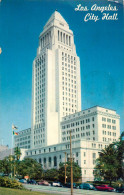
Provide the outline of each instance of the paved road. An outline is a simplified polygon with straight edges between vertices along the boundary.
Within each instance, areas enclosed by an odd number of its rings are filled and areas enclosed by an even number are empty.
[[[57,195],[70,195],[70,188],[57,187],[47,186],[38,185],[24,184],[24,187],[33,191],[43,192],[50,193]],[[118,195],[121,193],[111,192],[106,192],[98,191],[90,190],[74,189],[73,192],[74,195]]]

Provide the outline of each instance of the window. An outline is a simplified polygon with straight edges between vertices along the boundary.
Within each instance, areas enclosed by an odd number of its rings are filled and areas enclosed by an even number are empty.
[[[110,129],[111,129],[111,125],[107,125],[107,128]]]
[[[84,164],[86,164],[86,160],[84,160]]]
[[[112,126],[112,129],[115,130],[116,130],[116,126]]]
[[[111,119],[107,118],[107,122],[111,122]]]
[[[51,157],[49,157],[49,167],[51,167]]]
[[[102,121],[106,121],[106,118],[104,117],[102,117]]]
[[[44,166],[46,169],[46,158],[44,158]]]
[[[105,128],[106,128],[106,124],[102,124],[102,127]]]
[[[41,158],[39,158],[39,163],[41,163]]]
[[[78,152],[76,152],[76,157],[78,157]]]
[[[92,157],[96,159],[96,153],[94,153],[93,152]]]
[[[57,166],[57,158],[58,157],[54,156],[54,166]]]
[[[115,124],[116,124],[116,120],[112,120],[112,123]]]
[[[96,160],[93,159],[93,165],[95,165],[96,161]]]
[[[56,151],[56,147],[54,147],[54,151]]]

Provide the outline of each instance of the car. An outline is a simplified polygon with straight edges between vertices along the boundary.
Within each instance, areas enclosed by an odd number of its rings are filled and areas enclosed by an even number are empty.
[[[62,187],[62,184],[59,182],[54,182],[50,185],[57,187]]]
[[[64,188],[65,187],[71,188],[71,183],[68,183],[64,184]],[[77,187],[76,183],[73,183],[73,188],[77,188]]]
[[[116,188],[116,192],[120,193],[124,193],[124,186]]]
[[[51,186],[50,185],[47,181],[43,180],[45,181],[39,181],[38,184],[39,185]]]
[[[99,186],[95,186],[95,189],[101,191],[106,191],[110,192],[115,191],[115,189],[111,187],[110,187],[107,185],[101,185]]]
[[[27,183],[30,184],[35,184],[36,186],[37,182],[35,180],[31,179],[32,180],[28,180]]]
[[[18,180],[20,181],[18,182],[23,183],[27,184],[27,180],[23,179]]]
[[[95,187],[91,184],[87,183],[83,183],[79,185],[79,189],[84,189],[91,190],[95,190]]]

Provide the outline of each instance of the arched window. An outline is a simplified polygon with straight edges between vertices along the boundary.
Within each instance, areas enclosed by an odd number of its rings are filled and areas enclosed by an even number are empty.
[[[46,158],[44,158],[44,166],[46,169]]]
[[[57,166],[57,158],[58,157],[54,156],[54,166]]]
[[[39,163],[41,163],[41,158],[39,158]]]
[[[51,157],[49,157],[49,167],[51,167]]]

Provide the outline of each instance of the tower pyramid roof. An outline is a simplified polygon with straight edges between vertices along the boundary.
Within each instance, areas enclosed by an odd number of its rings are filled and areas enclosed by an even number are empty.
[[[57,20],[62,23],[66,25],[68,25],[64,18],[62,16],[58,11],[55,11],[51,16],[45,26],[45,27],[50,23],[55,20]]]

